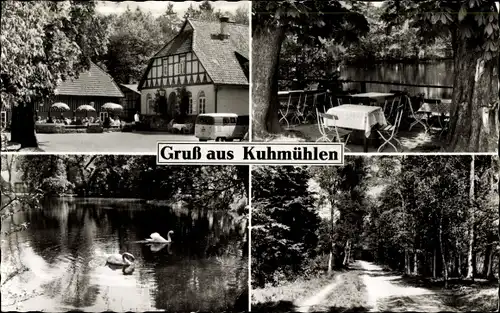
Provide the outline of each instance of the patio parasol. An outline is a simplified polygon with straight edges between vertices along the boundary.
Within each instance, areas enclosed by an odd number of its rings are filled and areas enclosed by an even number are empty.
[[[69,111],[70,109],[70,107],[66,104],[61,102],[57,102],[51,105],[51,110],[56,111],[61,111],[61,112],[65,111]]]
[[[109,103],[105,103],[101,108],[106,111],[110,112],[115,113],[121,112],[123,110],[123,106],[122,106],[119,104],[108,102]]]
[[[57,102],[53,104],[52,104],[49,111],[49,117],[50,115],[50,111],[55,111],[62,112],[69,111],[70,109],[70,107],[66,104],[61,102]]]
[[[94,107],[90,105],[83,105],[79,106],[76,110],[78,112],[86,112],[86,117],[88,116],[88,112],[94,112],[96,111]]]

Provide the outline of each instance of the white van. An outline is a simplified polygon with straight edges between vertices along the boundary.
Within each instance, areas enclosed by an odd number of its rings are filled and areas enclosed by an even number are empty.
[[[208,114],[198,114],[195,125],[195,136],[201,141],[213,140],[218,141],[230,141],[237,139],[242,140],[248,131],[249,127],[249,115],[240,115],[233,113],[210,113]]]

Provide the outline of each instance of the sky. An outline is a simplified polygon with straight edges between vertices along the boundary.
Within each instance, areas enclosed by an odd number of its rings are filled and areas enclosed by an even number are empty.
[[[193,3],[193,7],[197,8],[201,2],[197,1],[186,1],[182,2],[168,1],[146,1],[142,2],[134,1],[123,1],[119,2],[107,1],[99,1],[97,7],[97,11],[105,15],[114,14],[112,13],[121,14],[126,10],[128,5],[134,11],[137,7],[146,12],[150,12],[155,17],[159,16],[165,12],[169,2],[173,4],[174,11],[179,13],[179,17],[183,17],[189,6]],[[216,10],[227,11],[234,13],[239,6],[250,8],[250,1],[239,1],[235,2],[225,1],[212,1],[212,5]]]

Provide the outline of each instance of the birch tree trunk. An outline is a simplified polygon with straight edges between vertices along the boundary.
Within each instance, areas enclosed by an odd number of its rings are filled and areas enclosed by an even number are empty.
[[[474,179],[475,175],[474,168],[474,155],[471,156],[470,175],[470,179],[469,202],[470,217],[469,234],[469,239],[468,262],[468,270],[466,278],[474,280],[475,271],[474,260],[474,255],[475,233],[475,212],[474,207],[475,203],[474,198]]]
[[[443,232],[443,226],[442,228],[444,210],[441,207],[441,212],[439,222],[439,239],[440,249],[443,266],[443,270],[445,286],[443,287],[447,288],[448,286],[448,270],[444,247],[442,236]]]

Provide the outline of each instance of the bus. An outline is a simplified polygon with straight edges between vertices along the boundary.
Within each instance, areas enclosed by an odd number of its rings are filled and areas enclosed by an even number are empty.
[[[201,141],[215,140],[216,141],[224,141],[243,140],[249,128],[249,115],[240,115],[233,113],[208,113],[206,114],[198,114],[195,125],[195,136]]]

